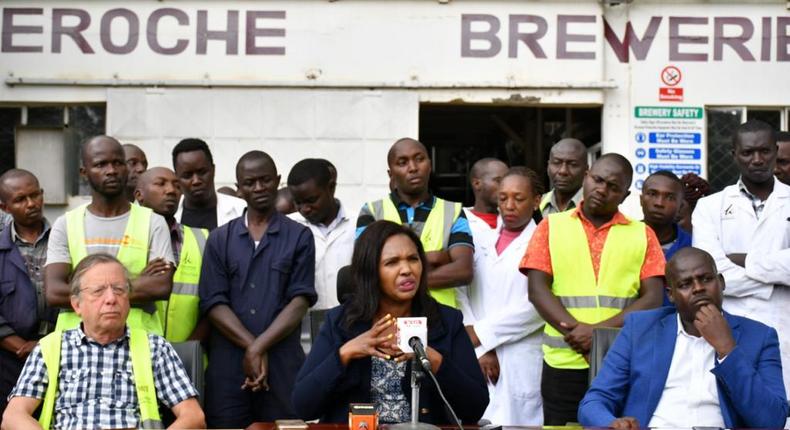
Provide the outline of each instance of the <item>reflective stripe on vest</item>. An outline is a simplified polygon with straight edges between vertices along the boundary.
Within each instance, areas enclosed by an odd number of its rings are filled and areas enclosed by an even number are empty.
[[[132,279],[136,279],[144,269],[148,262],[148,254],[150,227],[150,220],[153,213],[151,209],[136,205],[130,205],[130,213],[121,243],[116,258],[126,267]],[[87,209],[87,203],[66,213],[66,221],[67,237],[70,257],[73,270],[81,260],[88,255],[85,238],[85,213]],[[135,307],[131,308],[126,323],[132,328],[141,328],[159,335],[163,334],[161,322],[156,312],[156,308],[152,303],[150,311]],[[58,316],[56,329],[62,331],[77,327],[81,319],[72,311],[62,310]]]
[[[205,248],[209,230],[180,225],[183,237],[183,242],[178,266],[173,279],[173,288],[169,300],[156,302],[164,325],[165,337],[169,342],[182,342],[187,340],[197,324],[199,317],[199,302],[198,287],[202,262],[202,256]]]
[[[594,271],[588,241],[581,221],[574,210],[548,215],[549,231],[549,246],[553,276],[552,291],[571,315],[579,321],[592,324],[608,319],[618,314],[638,297],[640,285],[640,274],[647,247],[646,228],[642,222],[631,221],[627,224],[615,224],[611,226],[604,245],[597,280]],[[562,334],[548,323],[544,329],[543,343],[544,359],[551,367],[566,369],[583,369],[589,367],[583,357],[574,351],[564,342]]]
[[[149,429],[160,429],[164,428],[159,414],[152,367],[150,347],[147,334],[144,330],[136,329],[130,329],[130,337],[129,344],[135,387],[140,410],[140,428]],[[51,429],[56,397],[58,392],[58,379],[60,367],[61,350],[63,339],[63,332],[58,330],[42,338],[39,342],[44,362],[46,366],[48,382],[39,419],[39,422],[44,430]]]
[[[425,252],[437,251],[446,249],[448,244],[452,226],[460,214],[462,207],[461,203],[451,202],[435,197],[434,205],[425,222],[414,222],[409,227],[419,236]],[[388,220],[399,224],[403,224],[397,208],[389,197],[368,203],[368,208],[376,220]],[[444,289],[433,289],[429,292],[437,301],[448,306],[457,307],[454,288],[446,288]]]

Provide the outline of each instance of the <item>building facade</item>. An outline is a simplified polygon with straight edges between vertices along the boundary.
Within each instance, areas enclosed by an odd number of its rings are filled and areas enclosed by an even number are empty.
[[[434,164],[433,185],[439,195],[469,202],[472,196],[464,179],[472,162],[485,155],[544,171],[549,145],[565,135],[582,138],[591,155],[614,151],[629,156],[635,167],[635,191],[650,172],[661,169],[698,173],[719,188],[738,178],[729,158],[731,131],[746,118],[760,118],[786,131],[790,104],[790,5],[785,1],[743,2],[577,1],[433,0],[253,1],[99,1],[4,1],[1,5],[0,78],[0,170],[17,166],[34,171],[44,182],[50,217],[77,203],[86,189],[77,176],[77,144],[87,136],[104,132],[144,149],[151,165],[171,166],[170,150],[183,137],[201,137],[209,143],[215,156],[217,186],[234,184],[234,163],[246,150],[261,149],[272,155],[284,177],[295,162],[306,157],[326,157],[338,167],[338,195],[352,211],[388,191],[386,151],[398,137],[417,137],[429,146]],[[638,213],[638,203],[631,197],[626,210]]]

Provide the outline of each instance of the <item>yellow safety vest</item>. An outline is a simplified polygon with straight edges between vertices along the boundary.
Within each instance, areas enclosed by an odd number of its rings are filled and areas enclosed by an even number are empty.
[[[628,224],[613,224],[609,231],[603,248],[597,280],[594,271],[588,243],[581,221],[574,210],[548,215],[549,231],[549,246],[553,275],[552,291],[572,316],[581,322],[592,324],[608,319],[618,314],[638,297],[640,285],[640,275],[647,248],[646,227],[642,222],[630,220]],[[564,342],[562,334],[547,323],[544,329],[543,344],[544,359],[551,367],[563,369],[584,369],[590,367],[584,358]]]
[[[116,257],[126,267],[132,279],[136,279],[148,264],[150,220],[153,213],[151,209],[136,205],[131,205],[130,214],[121,244]],[[88,255],[85,239],[84,221],[87,204],[66,212],[66,225],[70,257],[73,270],[81,260]],[[130,309],[126,323],[132,328],[140,328],[159,335],[163,335],[162,324],[155,310],[150,313],[142,309],[134,307]],[[58,316],[56,330],[63,331],[77,327],[80,322],[79,316],[72,311],[66,311],[62,310]]]
[[[447,248],[452,225],[461,213],[462,207],[460,203],[447,201],[436,197],[435,203],[424,224],[415,226],[413,229],[419,236],[425,252],[438,251]],[[379,200],[367,203],[368,208],[376,220],[386,220],[402,224],[398,210],[390,198]],[[443,289],[431,289],[430,294],[439,302],[448,306],[457,307],[454,287]]]
[[[551,201],[552,196],[554,191],[553,190],[544,194],[540,202],[539,207],[539,209],[542,213],[544,211],[546,207]]]
[[[163,325],[166,339],[171,342],[183,342],[188,339],[198,322],[199,316],[199,302],[198,287],[203,254],[208,236],[208,230],[180,225],[183,236],[183,242],[178,266],[173,279],[173,288],[169,300],[158,301],[157,306]]]
[[[140,409],[140,427],[146,429],[164,429],[159,413],[152,367],[150,347],[147,333],[140,329],[130,329],[130,352],[136,392]],[[61,347],[63,340],[63,332],[58,330],[42,338],[39,342],[44,362],[46,366],[48,382],[39,419],[39,422],[44,430],[51,429],[53,413],[58,390],[58,382],[60,370]]]

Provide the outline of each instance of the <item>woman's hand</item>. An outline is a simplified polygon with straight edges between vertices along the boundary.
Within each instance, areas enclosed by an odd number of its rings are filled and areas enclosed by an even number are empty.
[[[385,331],[391,327],[396,321],[388,314],[374,324],[372,328],[347,342],[340,348],[339,352],[341,363],[346,367],[351,360],[374,356],[385,359],[391,359],[390,355],[384,353],[380,350],[391,342],[394,335],[391,333],[387,335],[382,335]]]

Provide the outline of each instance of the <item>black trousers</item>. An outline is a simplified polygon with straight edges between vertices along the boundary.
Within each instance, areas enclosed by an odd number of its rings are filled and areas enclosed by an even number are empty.
[[[588,388],[588,369],[561,369],[550,367],[544,360],[542,373],[541,390],[543,401],[544,425],[563,426],[569,423],[578,423],[578,406]]]

